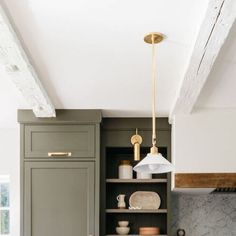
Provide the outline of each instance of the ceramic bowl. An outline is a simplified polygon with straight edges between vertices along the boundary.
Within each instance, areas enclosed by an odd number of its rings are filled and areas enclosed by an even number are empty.
[[[156,235],[160,234],[160,228],[156,227],[140,227],[139,230],[139,234],[142,235]]]
[[[129,223],[129,221],[118,221],[118,225],[121,227],[127,227]]]
[[[127,235],[129,233],[130,229],[130,227],[116,227],[116,230],[117,234],[122,235]]]

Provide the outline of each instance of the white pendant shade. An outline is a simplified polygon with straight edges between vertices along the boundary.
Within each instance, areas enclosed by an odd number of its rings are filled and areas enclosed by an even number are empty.
[[[154,154],[148,153],[147,156],[134,167],[133,170],[137,172],[148,173],[165,173],[170,172],[174,170],[174,165],[172,164],[165,158],[160,153]]]

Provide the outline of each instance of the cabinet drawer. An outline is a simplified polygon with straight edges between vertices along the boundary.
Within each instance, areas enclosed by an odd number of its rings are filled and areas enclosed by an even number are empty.
[[[32,126],[28,125],[30,126],[25,126],[25,158],[43,158],[41,159],[50,158],[95,158],[95,126],[93,125],[37,125]],[[50,153],[52,154],[50,157]]]

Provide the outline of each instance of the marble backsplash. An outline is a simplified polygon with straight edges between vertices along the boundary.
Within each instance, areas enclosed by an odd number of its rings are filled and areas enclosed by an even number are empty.
[[[181,228],[185,230],[187,236],[236,236],[236,194],[219,194],[197,195],[193,195],[181,194],[173,193],[172,200],[172,232],[171,236],[176,236],[177,229]]]

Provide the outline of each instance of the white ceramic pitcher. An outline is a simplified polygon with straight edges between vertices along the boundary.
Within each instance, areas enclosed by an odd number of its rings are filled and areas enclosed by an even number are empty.
[[[118,208],[123,209],[127,208],[126,207],[125,198],[125,194],[119,194],[117,197],[118,204]]]

